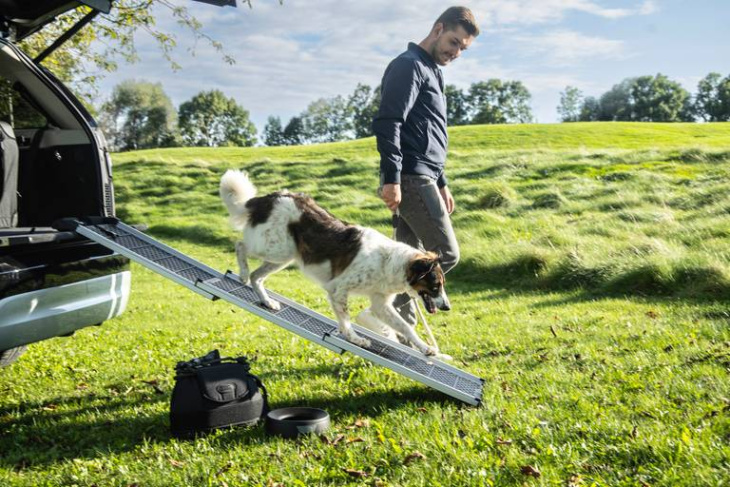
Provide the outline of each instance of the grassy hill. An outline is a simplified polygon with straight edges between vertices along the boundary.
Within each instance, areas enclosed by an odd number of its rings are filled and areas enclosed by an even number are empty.
[[[453,310],[429,320],[444,352],[455,356],[455,364],[486,379],[482,408],[466,407],[409,380],[350,355],[338,356],[225,303],[212,303],[134,264],[133,291],[126,314],[99,327],[34,345],[18,363],[0,373],[0,485],[264,485],[567,485],[722,485],[730,476],[730,339],[728,301],[730,294],[730,124],[592,124],[459,127],[452,130],[448,174],[458,207],[452,218],[462,247],[462,261],[447,278]],[[336,216],[390,233],[388,212],[375,195],[379,160],[372,139],[314,146],[275,148],[168,149],[114,155],[118,216],[130,223],[146,223],[150,234],[218,269],[235,268],[232,231],[217,195],[218,180],[226,168],[246,168],[262,193],[283,188],[309,193]],[[273,406],[308,405],[327,408],[334,424],[327,436],[294,442],[268,438],[260,427],[222,432],[190,442],[171,440],[166,418],[174,364],[218,347],[226,355],[248,355],[270,392]],[[330,316],[324,293],[292,269],[270,277],[267,286]],[[367,304],[359,298],[353,304],[353,315]]]
[[[485,284],[521,289],[556,289],[577,288],[598,293],[712,297],[730,297],[730,277],[727,216],[730,212],[730,131],[727,124],[581,124],[469,127],[454,128],[447,174],[459,208],[452,217],[463,247],[462,262],[454,271],[453,280],[471,286]],[[159,213],[176,222],[151,229],[170,237],[197,229],[208,235],[220,235],[226,246],[228,232],[215,191],[218,177],[227,168],[244,168],[263,192],[284,188],[309,193],[339,218],[389,231],[383,204],[375,197],[378,163],[372,138],[355,142],[288,148],[220,149],[178,149],[117,155],[116,184],[121,218],[142,223]],[[207,216],[205,224],[184,219],[203,210]]]

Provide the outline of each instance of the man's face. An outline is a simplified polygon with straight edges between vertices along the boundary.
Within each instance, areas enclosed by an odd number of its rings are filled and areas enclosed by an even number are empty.
[[[436,63],[441,66],[445,66],[460,56],[462,52],[468,48],[474,40],[474,36],[469,35],[464,28],[460,25],[453,29],[444,30],[443,25],[439,23],[434,28],[434,32],[436,39],[434,43],[430,54]]]

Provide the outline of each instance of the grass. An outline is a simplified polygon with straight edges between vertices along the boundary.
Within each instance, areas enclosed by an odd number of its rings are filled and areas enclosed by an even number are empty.
[[[448,172],[458,208],[452,217],[462,246],[462,261],[448,277],[453,311],[430,320],[444,351],[455,357],[455,364],[486,379],[482,408],[470,408],[394,373],[347,354],[338,356],[225,303],[212,303],[133,264],[133,291],[126,314],[103,325],[31,346],[18,363],[0,371],[0,485],[56,486],[289,485],[727,485],[730,474],[730,312],[727,305],[730,294],[730,225],[730,124],[617,124],[613,123],[476,127],[454,128]],[[248,169],[261,192],[284,188],[309,193],[338,217],[390,233],[387,211],[375,195],[377,157],[371,140],[293,148],[179,149],[116,154],[115,179],[119,217],[130,223],[148,223],[150,234],[214,267],[235,269],[233,246],[236,237],[217,198],[217,180],[228,167]],[[333,429],[324,437],[290,441],[266,437],[261,427],[223,431],[189,442],[170,438],[167,419],[174,364],[218,347],[226,355],[247,354],[269,390],[273,406],[308,405],[328,409]],[[292,269],[271,277],[267,286],[330,316],[324,293]],[[355,299],[353,315],[366,304]]]

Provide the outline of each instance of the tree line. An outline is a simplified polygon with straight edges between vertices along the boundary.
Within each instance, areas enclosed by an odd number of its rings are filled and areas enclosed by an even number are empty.
[[[134,150],[165,147],[188,146],[210,147],[227,146],[253,146],[256,142],[256,128],[249,118],[249,113],[232,98],[227,97],[219,90],[201,91],[176,109],[164,91],[162,84],[143,81],[126,80],[115,87],[109,100],[100,107],[100,124],[114,150]]]
[[[371,125],[373,118],[377,113],[380,102],[380,86],[373,88],[365,84],[358,84],[353,93],[348,96],[339,95],[331,98],[324,98],[314,101],[300,114],[293,117],[284,125],[279,117],[269,117],[263,133],[263,143],[270,146],[289,145],[339,141],[373,136]],[[530,104],[531,96],[526,87],[519,81],[503,81],[496,78],[486,81],[474,83],[466,90],[461,90],[453,85],[446,85],[445,94],[447,101],[447,114],[450,125],[486,124],[491,123],[526,123],[533,120]]]
[[[110,99],[99,109],[101,123],[114,150],[132,150],[162,147],[187,146],[251,146],[259,142],[256,128],[250,120],[249,112],[219,90],[202,91],[175,108],[160,83],[129,80],[115,86]],[[699,82],[696,93],[692,95],[678,83],[661,74],[625,79],[600,96],[585,96],[577,87],[567,86],[561,94],[557,111],[562,122],[591,121],[691,122],[698,121],[715,122],[730,121],[730,77],[711,72]],[[293,145],[340,141],[372,136],[371,124],[380,104],[380,88],[359,83],[351,94],[318,99],[309,104],[305,110],[284,123],[280,117],[270,116],[261,135],[261,143],[270,146]],[[449,125],[528,123],[535,121],[530,107],[531,93],[520,81],[491,79],[474,83],[464,91],[451,84],[445,87]]]
[[[615,85],[599,97],[585,96],[577,87],[568,86],[561,94],[560,103],[557,108],[562,122],[590,121],[684,122],[702,121],[707,122],[730,121],[730,75],[724,78],[718,73],[712,72],[699,81],[696,94],[692,95],[677,82],[662,74],[627,78]]]
[[[110,99],[99,107],[100,122],[114,150],[133,150],[164,147],[187,146],[251,146],[257,144],[257,131],[249,117],[249,112],[219,90],[205,91],[199,93],[176,109],[160,84],[134,80],[127,80],[114,87]],[[373,136],[371,125],[380,103],[380,88],[359,83],[351,94],[319,99],[309,104],[306,109],[283,124],[279,117],[270,116],[263,130],[261,143],[269,146],[296,145],[340,141]],[[520,123],[532,121],[529,92],[520,81],[491,80],[475,83],[467,90],[463,91],[449,84],[445,87],[450,124],[457,125],[495,123]]]

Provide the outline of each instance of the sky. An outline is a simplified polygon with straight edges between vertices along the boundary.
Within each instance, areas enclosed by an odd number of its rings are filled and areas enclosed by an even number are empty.
[[[318,99],[351,94],[359,82],[377,87],[388,62],[406,49],[408,42],[419,42],[427,36],[436,18],[452,3],[435,0],[321,0],[313,1],[289,0],[251,0],[252,8],[240,0],[237,8],[220,7],[184,0],[170,0],[171,4],[184,5],[203,24],[202,32],[223,44],[224,52],[236,59],[233,65],[225,63],[221,54],[205,41],[194,41],[190,33],[176,24],[168,8],[156,7],[157,27],[175,35],[178,45],[172,57],[183,67],[174,73],[153,39],[141,29],[135,37],[140,61],[134,64],[123,64],[100,83],[101,99],[108,98],[114,86],[124,79],[160,82],[176,107],[202,90],[219,89],[247,109],[261,134],[269,116],[279,116],[283,124]],[[695,93],[698,81],[712,71],[730,76],[730,44],[726,37],[730,20],[730,0],[462,0],[459,4],[472,8],[482,33],[461,57],[443,69],[446,83],[465,90],[473,83],[495,78],[520,81],[530,90],[532,111],[537,123],[557,123],[560,94],[568,85],[579,88],[585,96],[599,96],[627,77],[663,74],[682,84],[689,91]]]

